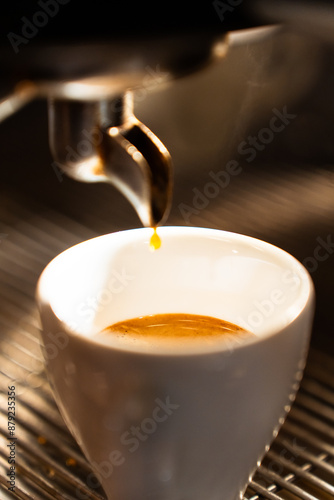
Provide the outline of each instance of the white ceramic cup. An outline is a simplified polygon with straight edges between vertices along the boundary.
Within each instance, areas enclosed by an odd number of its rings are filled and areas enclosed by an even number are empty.
[[[39,281],[37,295],[43,328],[44,353],[55,397],[65,421],[90,462],[108,497],[117,500],[233,500],[241,497],[252,474],[284,420],[298,388],[306,358],[314,308],[314,290],[309,274],[297,260],[277,247],[250,237],[211,229],[178,227],[161,227],[158,231],[162,241],[162,247],[154,252],[149,251],[150,229],[136,229],[103,236],[84,242],[65,251],[47,266]],[[124,345],[111,336],[107,342],[94,338],[95,334],[115,322],[140,316],[160,313],[191,313],[218,317],[251,330],[255,335],[238,342],[223,342],[213,346],[198,345],[161,347]],[[91,473],[86,479],[88,486],[96,487],[96,480]],[[85,494],[78,490],[78,499],[85,499]]]

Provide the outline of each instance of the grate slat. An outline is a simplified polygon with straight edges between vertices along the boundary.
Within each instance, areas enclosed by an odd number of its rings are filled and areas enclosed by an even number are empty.
[[[308,426],[312,429],[317,432],[333,439],[334,437],[334,427],[321,420],[318,418],[311,415],[307,412],[295,406],[293,406],[290,413],[290,418],[294,419],[295,421],[303,424]]]
[[[333,486],[329,484],[325,481],[314,475],[309,472],[311,470],[312,464],[305,463],[302,467],[297,465],[293,462],[289,460],[270,450],[267,454],[267,459],[273,459],[276,463],[281,464],[290,472],[291,472],[298,478],[304,479],[311,484],[324,491],[329,494],[334,495],[334,484]]]
[[[279,435],[276,440],[276,444],[278,442],[283,450],[288,450],[293,456],[297,456],[312,464],[312,465],[329,473],[334,475],[334,466],[325,460],[329,457],[326,453],[321,453],[319,456],[304,450],[306,449],[297,445],[292,442],[290,442],[286,439],[280,437]],[[284,427],[281,432],[284,434]]]
[[[292,484],[292,480],[293,476],[289,476],[283,477],[268,469],[261,464],[258,468],[257,472],[261,475],[268,480],[272,482],[295,495],[299,498],[303,500],[319,500],[314,496],[293,483]]]

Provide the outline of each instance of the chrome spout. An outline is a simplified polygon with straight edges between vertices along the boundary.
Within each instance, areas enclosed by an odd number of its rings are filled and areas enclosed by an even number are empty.
[[[167,149],[151,130],[138,120],[134,115],[132,94],[128,91],[124,96],[108,101],[76,101],[53,99],[49,101],[49,137],[51,150],[56,166],[72,178],[87,182],[108,182],[117,188],[125,196],[135,209],[143,225],[154,227],[164,223],[170,210],[172,194],[172,161]]]

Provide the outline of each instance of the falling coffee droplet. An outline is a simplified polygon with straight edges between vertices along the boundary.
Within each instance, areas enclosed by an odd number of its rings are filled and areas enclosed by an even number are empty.
[[[153,235],[151,236],[150,243],[150,248],[153,252],[154,251],[160,248],[161,244],[161,240],[158,234],[157,235],[156,227],[154,227],[153,230]]]

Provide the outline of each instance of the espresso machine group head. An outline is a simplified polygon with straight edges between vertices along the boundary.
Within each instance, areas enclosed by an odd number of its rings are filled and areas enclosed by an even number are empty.
[[[242,9],[233,8],[227,24],[222,22],[211,2],[200,2],[186,7],[174,1],[162,4],[98,1],[90,4],[73,0],[39,0],[28,4],[24,1],[8,2],[2,7],[2,33],[0,50],[1,84],[0,120],[6,118],[32,99],[42,98],[47,100],[49,123],[49,143],[56,167],[77,180],[88,182],[108,182],[120,190],[132,204],[144,226],[157,226],[166,220],[171,205],[172,189],[172,163],[168,150],[149,128],[136,118],[133,111],[133,91],[145,86],[146,90],[195,71],[217,56],[224,42],[224,33],[233,28],[244,26]]]

